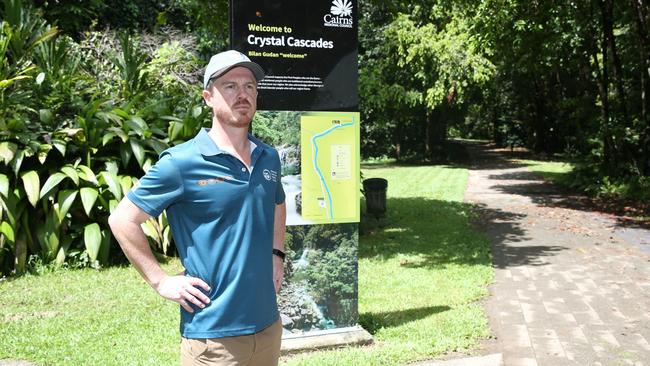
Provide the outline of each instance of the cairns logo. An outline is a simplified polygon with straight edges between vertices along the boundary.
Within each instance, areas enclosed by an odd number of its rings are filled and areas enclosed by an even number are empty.
[[[350,0],[333,0],[332,5],[330,9],[330,13],[326,14],[323,18],[324,22],[324,26],[330,27],[351,28],[353,27],[352,10],[352,4]]]

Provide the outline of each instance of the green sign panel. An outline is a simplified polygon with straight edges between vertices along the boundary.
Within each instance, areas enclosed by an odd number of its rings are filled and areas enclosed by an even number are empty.
[[[302,216],[305,220],[315,223],[332,223],[359,222],[359,113],[347,112],[312,112],[303,114],[300,119],[302,196]]]

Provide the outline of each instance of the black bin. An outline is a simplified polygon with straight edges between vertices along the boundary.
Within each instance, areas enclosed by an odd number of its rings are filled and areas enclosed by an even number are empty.
[[[363,190],[366,201],[366,209],[367,213],[376,217],[383,217],[386,211],[386,202],[387,180],[382,178],[371,178],[363,180]]]

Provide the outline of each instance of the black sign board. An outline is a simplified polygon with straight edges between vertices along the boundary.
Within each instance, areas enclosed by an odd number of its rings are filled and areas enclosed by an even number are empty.
[[[358,72],[357,57],[358,53],[357,36],[358,9],[356,0],[280,1],[231,1],[231,47],[242,52],[265,69],[267,76],[259,85],[258,110],[316,111],[358,111]]]

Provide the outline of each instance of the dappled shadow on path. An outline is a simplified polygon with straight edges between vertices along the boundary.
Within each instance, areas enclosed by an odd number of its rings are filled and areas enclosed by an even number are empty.
[[[539,178],[531,172],[527,170],[517,170],[517,171],[499,174],[493,174],[488,176],[488,179],[493,180],[504,180],[527,181],[536,180]]]
[[[532,198],[532,203],[538,203],[547,204],[566,197],[568,192],[560,187],[550,182],[543,179],[527,169],[510,169],[504,168],[505,172],[497,174],[490,174],[487,178],[492,181],[497,181],[489,187],[503,193],[520,195]]]
[[[545,173],[546,179],[526,169],[524,164],[510,160],[514,158],[531,158],[530,154],[522,153],[511,154],[490,144],[469,143],[465,144],[473,159],[471,170],[505,170],[501,173],[490,174],[487,178],[493,180],[502,182],[491,187],[502,193],[525,196],[530,199],[533,204],[550,207],[562,208],[587,212],[597,212],[612,215],[613,224],[620,228],[637,228],[650,230],[650,219],[639,220],[632,217],[650,217],[650,204],[641,202],[610,200],[589,197],[563,186],[553,183],[552,179],[562,178],[566,181],[568,177],[566,173]],[[511,181],[520,181],[519,183]]]
[[[414,308],[395,311],[375,312],[371,312],[361,313],[359,316],[359,324],[366,330],[372,334],[375,334],[379,329],[384,328],[396,327],[397,326],[422,319],[434,314],[440,313],[452,309],[448,306],[430,306],[426,307]]]
[[[569,198],[568,193],[560,189],[551,183],[543,181],[538,181],[534,182],[513,184],[497,184],[490,187],[502,193],[518,195],[524,196],[530,198],[532,203],[546,205],[551,205]]]
[[[496,190],[506,194],[519,195],[529,198],[532,204],[552,208],[558,208],[588,212],[596,212],[607,215],[612,219],[613,225],[620,228],[637,228],[650,230],[650,220],[636,220],[629,215],[631,212],[638,216],[650,216],[650,212],[644,212],[644,208],[636,209],[633,207],[636,203],[630,203],[628,207],[625,202],[610,202],[588,197],[572,192],[568,189],[538,178],[539,180],[535,182],[515,184],[502,184],[491,186]],[[645,211],[650,211],[650,208],[645,208]],[[650,232],[648,236],[650,239]]]
[[[450,264],[479,265],[492,265],[490,254],[490,241],[483,233],[487,234],[499,252],[494,256],[505,260],[494,263],[499,266],[522,265],[543,265],[542,257],[552,255],[566,248],[555,246],[517,247],[516,243],[531,241],[522,222],[526,215],[491,209],[483,205],[476,206],[466,203],[417,198],[390,198],[387,203],[388,209],[387,217],[378,223],[385,226],[374,224],[366,219],[362,220],[359,253],[360,258],[380,259],[384,260],[405,257],[400,262],[401,266],[407,268],[443,268]]]
[[[527,241],[531,238],[525,235],[525,230],[522,224],[523,219],[528,215],[504,211],[499,209],[492,209],[483,204],[476,204],[473,209],[475,213],[473,220],[474,225],[481,231],[488,233],[493,241],[498,243],[507,242],[511,243]]]
[[[524,167],[525,164],[514,161],[510,159],[520,159],[529,158],[530,154],[523,151],[507,152],[503,149],[498,148],[493,144],[489,144],[473,142],[463,142],[464,145],[471,159],[470,169],[475,170],[489,170],[509,168]]]
[[[533,239],[525,234],[525,229],[522,221],[528,216],[520,213],[515,213],[487,208],[485,204],[479,204],[474,208],[477,214],[474,221],[478,229],[487,234],[492,240],[493,245],[492,249],[493,263],[495,267],[504,268],[527,265],[536,266],[545,265],[545,257],[552,256],[564,250],[570,249],[562,246],[555,246],[537,245],[533,246],[526,244]]]
[[[569,248],[561,246],[547,246],[543,245],[531,246],[519,246],[507,245],[503,243],[495,243],[493,249],[493,260],[494,266],[501,269],[522,266],[540,266],[549,264],[543,259],[546,257],[553,256],[562,251],[568,250]]]

